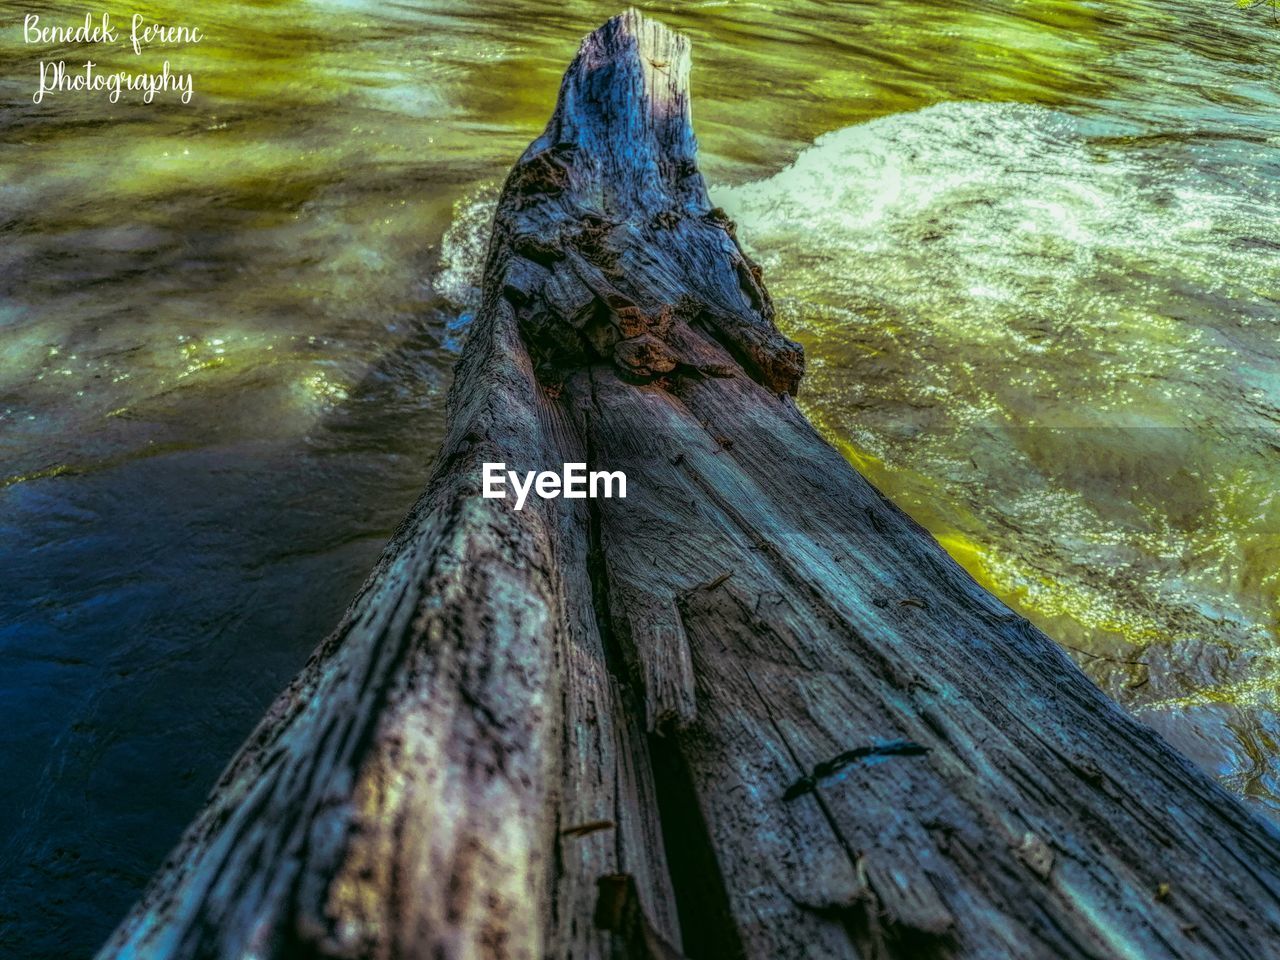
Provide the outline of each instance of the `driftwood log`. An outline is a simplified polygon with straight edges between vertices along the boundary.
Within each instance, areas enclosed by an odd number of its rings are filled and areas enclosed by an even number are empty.
[[[480,312],[458,367],[447,440],[428,488],[345,618],[247,742],[148,892],[100,953],[101,958],[851,958],[1256,958],[1280,956],[1280,839],[1217,784],[1108,700],[1045,635],[991,597],[818,436],[793,403],[804,357],[774,326],[770,294],[699,175],[690,118],[688,41],[630,11],[588,36],[566,74],[553,119],[511,172],[496,213]],[[527,472],[578,462],[627,474],[626,499],[491,500],[480,497],[484,462]]]

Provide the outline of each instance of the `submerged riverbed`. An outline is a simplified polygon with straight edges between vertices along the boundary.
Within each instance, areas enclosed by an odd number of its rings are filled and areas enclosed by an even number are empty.
[[[91,952],[138,893],[238,744],[338,616],[423,484],[442,433],[444,391],[471,314],[492,199],[509,165],[544,123],[577,40],[618,8],[600,3],[312,2],[103,4],[114,16],[199,27],[198,46],[50,50],[21,44],[23,5],[0,1],[0,288],[0,957],[60,957]],[[1280,31],[1265,10],[1238,11],[1231,0],[872,2],[644,4],[694,40],[694,112],[708,181],[764,267],[784,331],[805,343],[811,363],[800,401],[825,435],[996,593],[1057,637],[1100,685],[1268,816],[1280,813],[1280,635],[1280,230]],[[190,71],[193,102],[53,92],[33,104],[41,59],[77,67],[91,54],[104,70]],[[83,19],[84,8],[57,2],[41,10],[50,22]]]

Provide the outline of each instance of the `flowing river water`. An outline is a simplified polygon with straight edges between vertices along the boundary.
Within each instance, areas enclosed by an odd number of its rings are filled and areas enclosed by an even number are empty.
[[[475,302],[476,274],[497,184],[548,115],[577,39],[618,9],[603,3],[325,0],[102,4],[126,29],[131,15],[201,28],[203,41],[142,50],[23,44],[23,15],[62,25],[83,21],[83,5],[0,3],[0,955],[28,958],[86,955],[103,939],[180,833],[229,756],[341,612],[423,484],[442,433],[444,392]],[[1280,30],[1267,9],[1237,10],[1232,0],[876,0],[844,2],[651,3],[644,7],[694,38],[694,116],[713,199],[728,209],[765,270],[785,331],[805,344],[811,365],[800,400],[826,436],[997,594],[1055,636],[1102,687],[1267,816],[1280,816],[1280,502]],[[157,72],[165,59],[194,78],[194,97],[53,93],[34,104],[40,61]]]

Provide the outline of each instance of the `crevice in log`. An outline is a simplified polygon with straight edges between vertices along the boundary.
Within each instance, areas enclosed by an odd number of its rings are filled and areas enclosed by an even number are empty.
[[[690,782],[675,732],[650,731],[646,741],[658,807],[657,816],[683,939],[683,953],[692,960],[737,960],[745,955],[734,929],[723,886],[719,883],[714,851],[697,808],[698,800]],[[588,499],[589,554],[587,563],[597,627],[622,702],[638,713],[643,711],[644,690],[639,689],[638,653],[623,648],[610,597],[608,566],[602,530],[603,523],[598,501]],[[606,925],[622,939],[630,960],[679,960],[654,945],[633,878],[601,878],[602,892],[595,922],[602,926],[601,913],[610,898],[626,905],[604,911],[626,915]],[[591,406],[585,413],[588,470],[596,468],[600,462],[592,439],[591,418],[599,415],[593,371],[588,370]],[[612,879],[623,883],[623,891],[606,883]],[[619,819],[632,813],[619,809],[616,814]],[[605,887],[614,890],[606,898]]]
[[[613,933],[621,945],[625,960],[690,960],[663,938],[654,928],[645,913],[634,877],[627,874],[614,874],[598,879],[598,896],[594,916],[595,926]]]
[[[652,761],[665,847],[683,934],[683,952],[692,960],[740,960],[747,955],[737,931],[715,851],[681,747],[681,738],[697,734],[691,733],[666,736],[651,733],[648,743]]]
[[[678,731],[657,729],[650,732],[646,741],[658,807],[658,819],[683,937],[682,953],[691,960],[738,960],[746,955],[735,928],[714,851],[684,759]],[[588,571],[591,580],[597,623],[614,677],[621,688],[621,696],[638,711],[645,694],[638,687],[637,651],[624,651],[610,598],[609,578],[600,507],[596,500],[588,500],[590,543]],[[628,960],[666,960],[666,956],[638,946],[642,939],[636,927],[647,922],[633,881],[628,877],[627,908],[638,917],[616,931],[627,945]],[[586,432],[588,470],[600,466],[589,418],[600,415],[593,371],[588,370],[591,402]]]
[[[587,566],[596,623],[610,673],[618,685],[621,697],[626,705],[634,710],[637,706],[636,700],[643,697],[635,689],[634,659],[625,651],[615,629],[610,593],[607,560],[603,539],[601,510],[597,499],[587,499],[589,545]],[[587,373],[592,408],[585,410],[587,470],[598,469],[599,460],[592,437],[591,420],[598,415],[593,375],[589,369]]]

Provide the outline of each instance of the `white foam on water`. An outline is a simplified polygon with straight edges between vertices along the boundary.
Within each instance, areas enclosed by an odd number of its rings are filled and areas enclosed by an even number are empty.
[[[500,186],[497,182],[486,182],[476,187],[454,205],[453,219],[442,237],[439,269],[432,279],[432,289],[455,308],[458,319],[450,324],[450,332],[464,330],[480,304],[483,272]]]
[[[1167,305],[1172,289],[1143,275],[1145,268],[1159,271],[1161,280],[1194,280],[1197,296],[1247,297],[1266,280],[1261,258],[1225,245],[1232,237],[1275,236],[1261,196],[1249,196],[1244,170],[1237,190],[1212,175],[1169,168],[1125,150],[1095,147],[1085,135],[1086,121],[1038,106],[1012,103],[946,103],[912,113],[886,117],[822,136],[781,173],[765,180],[715,191],[715,199],[739,221],[744,238],[762,257],[775,285],[810,302],[855,310],[861,303],[913,308],[975,340],[999,340],[1021,326],[993,323],[993,311],[1065,311],[1091,329],[1123,326],[1105,317],[1104,307],[1154,311]]]

